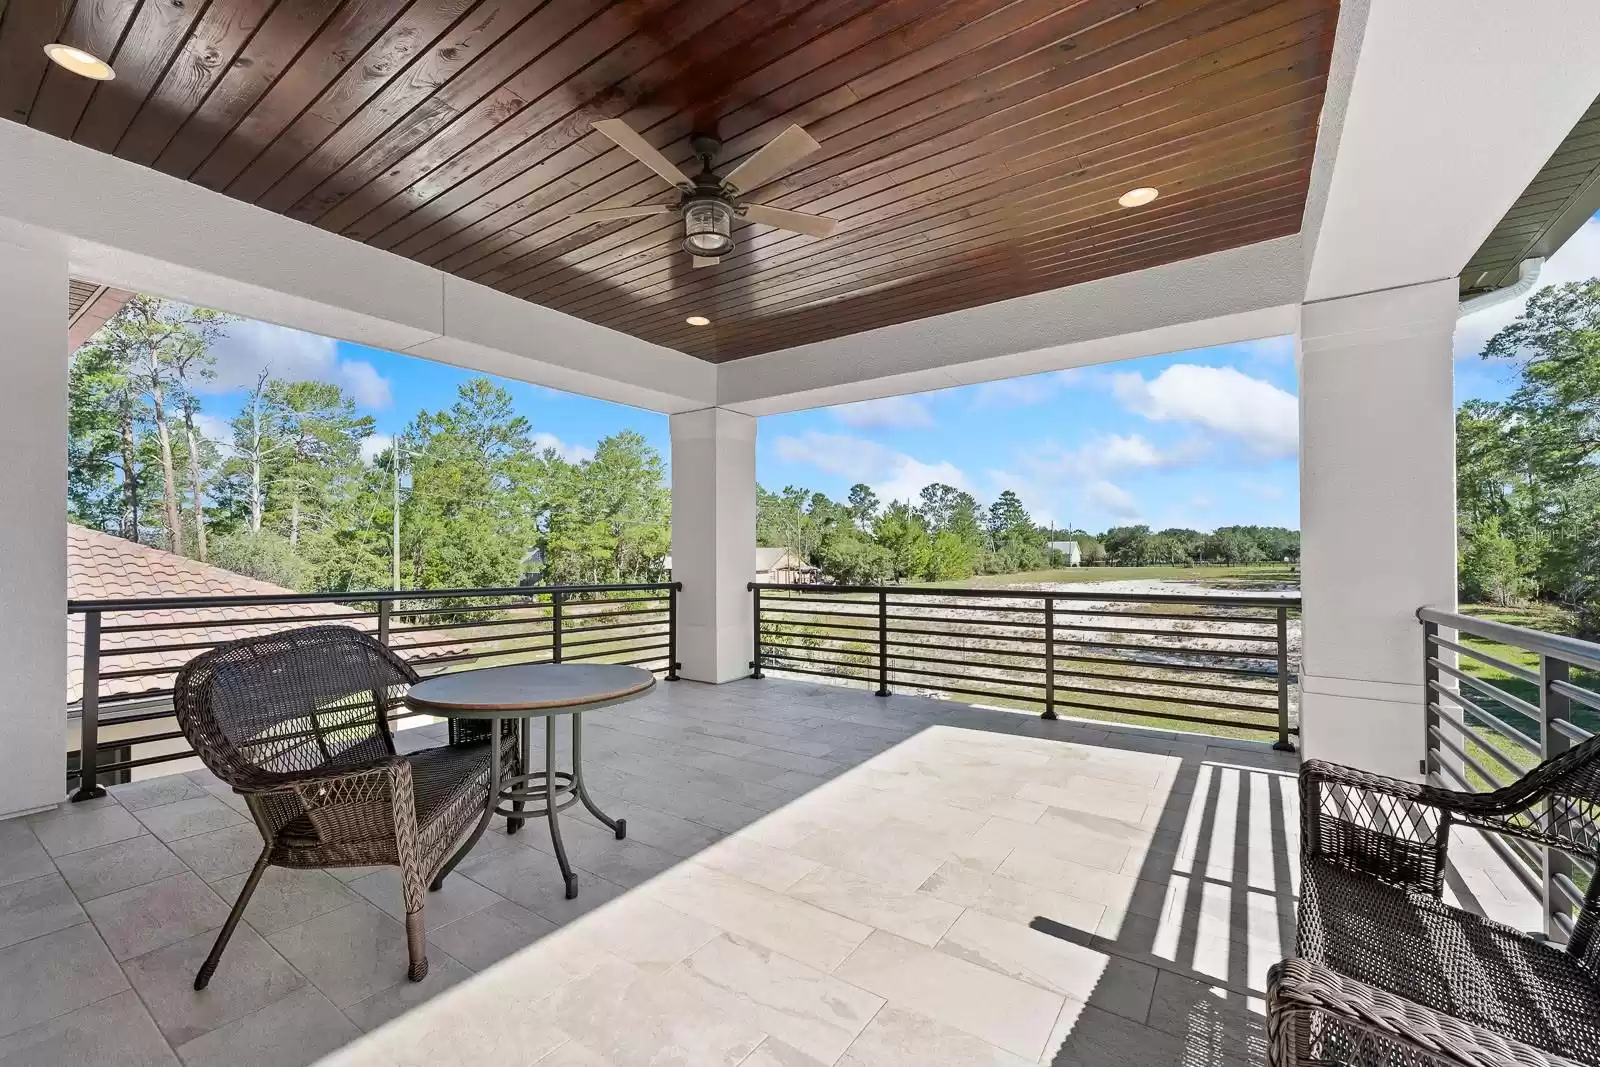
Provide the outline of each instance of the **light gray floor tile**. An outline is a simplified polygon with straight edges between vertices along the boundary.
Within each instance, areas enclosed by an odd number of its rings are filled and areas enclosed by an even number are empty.
[[[1184,1039],[1187,1048],[1199,1054],[1195,1062],[1218,1062],[1212,1050],[1228,1045],[1248,1051],[1255,1062],[1264,1061],[1266,1052],[1264,1004],[1261,1000],[1161,970],[1155,982],[1147,1023],[1154,1028]]]
[[[656,902],[646,893],[629,893],[586,915],[573,934],[581,936],[583,945],[599,948],[648,972],[663,971],[678,963],[722,933],[717,927]]]
[[[854,872],[878,884],[913,891],[943,863],[942,858],[914,853],[898,848],[874,837],[871,833],[859,834],[838,830],[824,830],[811,835],[790,849],[794,854],[821,862],[831,867]]]
[[[979,909],[993,916],[1027,924],[1040,919],[1076,929],[1088,934],[1095,933],[1106,909],[1104,905],[1071,897],[1055,891],[954,863],[945,863],[921,885],[920,891],[966,907]]]
[[[923,893],[888,887],[852,872],[820,867],[784,892],[790,896],[866,924],[928,946],[934,946],[963,911],[962,907]]]
[[[459,962],[449,957],[431,959],[429,972],[422,982],[405,981],[358,1002],[345,1006],[344,1012],[362,1031],[370,1031],[399,1016],[424,1004],[448,988],[470,977],[473,972]]]
[[[81,923],[0,950],[0,1037],[99,1001],[126,988],[127,981],[91,924]]]
[[[0,1067],[177,1067],[179,1063],[134,992],[125,991],[0,1039]]]
[[[211,882],[249,871],[263,850],[263,841],[259,830],[252,824],[240,824],[173,841],[167,847],[204,880]]]
[[[153,835],[144,834],[139,836],[63,856],[56,864],[78,899],[86,901],[184,872],[186,865]]]
[[[268,934],[299,924],[347,905],[358,898],[344,884],[324,871],[268,867],[246,907],[243,919],[261,933]],[[232,876],[212,884],[211,889],[231,906],[249,877],[245,874]]]
[[[536,942],[558,928],[554,924],[516,903],[506,900],[501,900],[487,908],[451,922],[430,933],[430,940],[438,944],[449,954],[473,970],[482,970]]]
[[[111,787],[110,792],[125,809],[136,812],[145,809],[206,796],[207,790],[187,776],[180,774],[171,774]]]
[[[27,822],[49,854],[54,857],[137,836],[146,830],[135,816],[124,809],[110,797],[79,803],[65,802],[54,810],[27,817]]]
[[[338,1049],[359,1036],[359,1029],[316,989],[304,988],[259,1010],[235,1020],[180,1046],[178,1051],[186,1067],[300,1067]]]
[[[554,857],[536,849],[502,849],[482,858],[473,856],[458,869],[460,873],[501,896],[532,910],[553,923],[563,924],[624,893],[625,889],[580,868],[575,871],[578,880],[579,896],[568,901],[565,896],[565,885]]]
[[[725,1003],[728,1015],[749,1018],[754,1024],[796,1050],[827,1064],[839,1057],[884,1003],[883,999],[752,942],[722,934],[699,949],[673,971],[710,988],[707,1000]]]
[[[696,861],[771,890],[782,892],[821,866],[819,862],[768,846],[741,834],[735,834],[709,847],[695,857]]]
[[[882,931],[876,931],[834,971],[835,976],[1024,1057],[1031,1059],[1040,1056],[1064,1002],[1061,996]]]
[[[1022,1058],[936,1020],[889,1003],[873,1019],[839,1062],[839,1067],[904,1067],[914,1064],[918,1067],[1033,1067],[1035,1060]]]
[[[116,958],[124,960],[185,940],[198,934],[221,926],[230,909],[196,875],[187,872],[101,897],[87,903],[86,909]]]
[[[425,929],[431,931],[499,902],[505,899],[458,873],[452,873],[438,891],[427,891],[424,900]],[[402,881],[398,868],[383,868],[347,884],[351,889],[396,919],[404,920],[406,914]]]
[[[136,813],[139,820],[160,839],[169,842],[244,823],[245,819],[238,811],[213,796],[204,796],[145,809]]]
[[[1043,1062],[1055,1067],[1172,1067],[1175,1063],[1188,1067],[1227,1067],[1246,1062],[1238,1049],[1228,1057],[1216,1060],[1187,1057],[1183,1040],[1164,1032],[1094,1007],[1067,1000],[1060,1021],[1051,1035]]]
[[[754,1052],[741,1063],[739,1067],[827,1067],[827,1062],[813,1057],[774,1037],[769,1035],[757,1048]]]
[[[0,887],[0,947],[14,944],[85,921],[86,917],[65,881],[57,874],[52,873],[33,880]]]
[[[0,886],[26,881],[51,873],[55,870],[49,855],[42,846],[25,819],[0,820]]]
[[[271,934],[268,942],[336,1004],[342,1006],[365,999],[406,980],[409,961],[404,925],[362,899],[312,920]],[[448,956],[443,950],[429,945],[430,961],[443,962]]]
[[[127,961],[124,965],[128,978],[168,1040],[177,1046],[278,1000],[304,986],[307,981],[247,925],[241,924],[235,931],[206,990],[197,993],[193,988],[194,980],[216,937],[214,930]]]

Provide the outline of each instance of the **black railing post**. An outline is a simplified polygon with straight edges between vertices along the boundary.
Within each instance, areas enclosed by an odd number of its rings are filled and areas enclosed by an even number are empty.
[[[1420,769],[1425,779],[1440,771],[1442,758],[1437,737],[1443,730],[1440,715],[1444,700],[1437,692],[1436,688],[1440,680],[1440,673],[1433,663],[1437,650],[1438,624],[1430,621],[1424,621],[1423,663],[1424,741],[1424,758]]]
[[[98,698],[101,644],[101,612],[92,610],[84,613],[84,635],[80,723],[81,731],[78,787],[71,799],[76,802],[106,796],[106,791],[98,782]]]
[[[1539,658],[1542,759],[1548,760],[1571,748],[1571,739],[1553,723],[1567,719],[1571,710],[1570,698],[1558,691],[1556,683],[1568,683],[1570,674],[1569,663],[1542,652]],[[1570,854],[1560,849],[1542,845],[1542,879],[1543,901],[1548,936],[1566,941],[1568,931],[1557,924],[1557,915],[1573,918],[1566,897],[1557,883],[1572,887],[1574,868]],[[1564,818],[1565,806],[1552,800],[1546,802],[1552,817],[1551,831],[1573,833],[1578,826],[1558,824]]]
[[[378,602],[377,626],[377,641],[387,648],[389,644],[389,640],[393,602],[389,600],[382,600]]]
[[[1272,747],[1278,751],[1294,752],[1295,747],[1290,737],[1288,606],[1280,604],[1276,610],[1276,651],[1278,738]]]
[[[764,677],[762,670],[761,593],[760,587],[752,583],[748,587],[752,593],[753,599],[753,646],[753,658],[750,664],[752,679],[760,679]]]
[[[1054,720],[1058,717],[1055,708],[1055,633],[1054,598],[1047,594],[1044,598],[1045,668],[1045,710],[1041,717]]]
[[[876,696],[885,697],[890,695],[888,676],[887,596],[887,591],[880,590],[878,594],[878,685]]]
[[[563,593],[558,591],[551,594],[552,641],[550,662],[558,664],[562,662],[562,647]]]
[[[675,582],[668,586],[668,664],[665,681],[678,681],[679,664],[677,660],[677,594],[682,583]]]

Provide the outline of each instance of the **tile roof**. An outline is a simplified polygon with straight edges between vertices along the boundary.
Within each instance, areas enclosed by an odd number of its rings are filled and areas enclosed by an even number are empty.
[[[156,623],[164,628],[137,632],[102,633],[101,697],[129,697],[170,689],[175,670],[212,643],[282,630],[332,616],[348,618],[368,632],[376,628],[372,614],[339,605],[324,603],[215,608],[188,608],[107,614],[105,627]],[[69,523],[67,542],[68,600],[82,600],[217,596],[289,595],[292,590],[85,527]],[[82,696],[84,616],[68,615],[68,703],[75,704]],[[409,659],[432,658],[462,653],[467,645],[437,646]],[[425,634],[398,635],[391,643],[400,648],[409,640],[427,639]],[[140,671],[124,678],[107,676]]]

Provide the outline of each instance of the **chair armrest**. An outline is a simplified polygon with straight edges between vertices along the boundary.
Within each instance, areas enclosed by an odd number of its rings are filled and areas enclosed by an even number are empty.
[[[1317,760],[1305,760],[1300,769],[1302,835],[1301,844],[1302,863],[1316,859],[1359,872],[1392,884],[1438,894],[1442,892],[1450,814],[1456,806],[1451,792]]]
[[[1429,1009],[1301,958],[1289,958],[1270,968],[1267,994],[1269,1063],[1282,1067],[1306,1061],[1297,1058],[1304,1052],[1313,1063],[1326,1061],[1357,1063],[1411,1062],[1419,1058],[1428,1063],[1442,1062],[1467,1067],[1581,1067],[1575,1062]],[[1314,1014],[1322,1025],[1308,1026]]]
[[[416,838],[415,800],[410,761],[403,755],[386,755],[364,763],[323,772],[264,776],[237,790],[247,796],[269,797],[273,795],[293,798],[324,841],[365,841],[388,837]]]

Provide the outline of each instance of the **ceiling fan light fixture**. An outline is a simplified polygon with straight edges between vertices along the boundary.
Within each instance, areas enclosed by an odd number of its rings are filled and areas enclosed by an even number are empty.
[[[58,42],[44,45],[43,50],[49,59],[69,72],[97,81],[109,81],[115,78],[115,73],[110,64],[86,51]]]
[[[704,315],[689,315],[685,320],[687,324],[698,327],[710,325],[710,319]]]
[[[690,198],[683,206],[684,232],[683,249],[695,257],[721,257],[731,252],[734,243],[731,234],[734,212],[732,206],[725,200],[713,197]]]
[[[1159,191],[1152,187],[1141,187],[1130,190],[1118,198],[1118,204],[1125,208],[1130,208],[1142,206],[1150,203],[1158,197]]]

